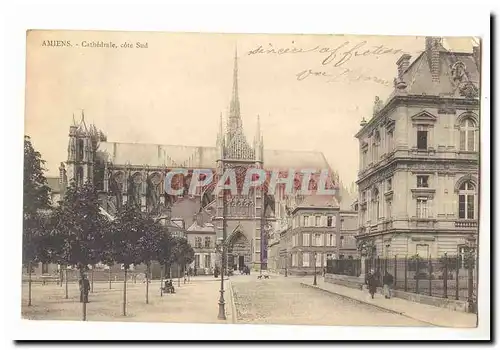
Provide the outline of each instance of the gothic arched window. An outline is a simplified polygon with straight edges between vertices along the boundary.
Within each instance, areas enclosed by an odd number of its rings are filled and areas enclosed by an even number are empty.
[[[459,190],[459,219],[475,219],[475,212],[476,192],[476,188],[474,184],[470,181],[466,181],[460,185]]]
[[[84,157],[84,142],[82,139],[78,139],[77,144],[77,161],[82,161]]]
[[[470,118],[465,118],[460,124],[460,151],[475,151],[475,147],[477,134],[477,126],[474,120]]]

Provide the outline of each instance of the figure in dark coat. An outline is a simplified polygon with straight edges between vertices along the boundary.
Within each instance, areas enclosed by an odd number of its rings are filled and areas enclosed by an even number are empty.
[[[383,281],[384,295],[386,299],[390,299],[391,297],[391,290],[394,280],[393,276],[387,271],[385,271],[385,273],[383,277]]]
[[[372,270],[371,270],[367,277],[367,283],[369,292],[373,300],[376,290],[377,286],[377,282],[378,282],[374,271]]]
[[[83,302],[88,303],[88,296],[90,289],[90,283],[86,276],[85,275],[79,280],[80,298],[80,302]]]

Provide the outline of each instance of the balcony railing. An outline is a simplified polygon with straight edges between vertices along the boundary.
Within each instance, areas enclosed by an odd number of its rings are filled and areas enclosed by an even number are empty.
[[[478,223],[477,220],[471,220],[463,219],[465,220],[461,220],[455,221],[455,227],[460,228],[476,228],[478,227]]]

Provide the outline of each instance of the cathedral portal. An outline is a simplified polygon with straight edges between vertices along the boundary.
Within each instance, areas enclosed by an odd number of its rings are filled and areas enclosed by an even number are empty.
[[[245,265],[250,267],[251,261],[251,244],[245,236],[241,231],[236,231],[230,238],[228,245],[227,262],[228,260],[228,268],[235,268],[240,271]]]

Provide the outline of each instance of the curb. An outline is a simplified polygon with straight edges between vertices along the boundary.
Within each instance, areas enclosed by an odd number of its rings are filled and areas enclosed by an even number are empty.
[[[231,281],[228,282],[229,287],[229,291],[231,307],[231,322],[232,324],[236,324],[237,322],[236,306],[235,306],[233,289]]]
[[[301,285],[307,287],[318,290],[341,297],[358,302],[365,305],[368,305],[377,309],[402,316],[424,323],[437,327],[444,327],[439,325],[423,320],[413,317],[403,312],[396,311],[392,309],[377,305],[372,304],[363,300],[362,300],[339,293],[335,292],[315,286],[310,285],[306,283],[300,282]]]

